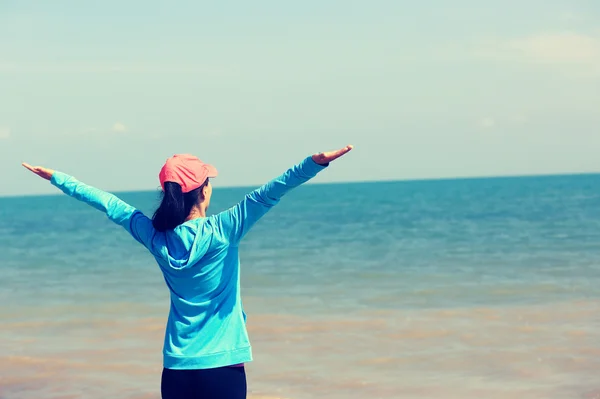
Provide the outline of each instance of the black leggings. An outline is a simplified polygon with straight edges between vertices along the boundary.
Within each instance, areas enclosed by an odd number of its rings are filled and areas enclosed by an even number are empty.
[[[222,367],[211,369],[179,370],[168,369],[164,368],[162,373],[161,390],[162,399],[246,399],[247,389],[246,376],[244,367]]]

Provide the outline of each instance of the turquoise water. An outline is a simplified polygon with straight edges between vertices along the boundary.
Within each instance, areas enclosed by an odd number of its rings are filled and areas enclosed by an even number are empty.
[[[290,194],[254,228],[241,247],[243,295],[256,359],[248,368],[250,393],[257,396],[296,398],[589,398],[600,397],[600,278],[600,175],[397,182],[303,186]],[[122,230],[97,211],[65,196],[0,198],[0,321],[0,398],[158,398],[162,337],[168,309],[168,293],[154,260]],[[211,211],[218,211],[236,203],[249,189],[215,189]],[[157,192],[119,193],[120,197],[150,214],[158,202]]]

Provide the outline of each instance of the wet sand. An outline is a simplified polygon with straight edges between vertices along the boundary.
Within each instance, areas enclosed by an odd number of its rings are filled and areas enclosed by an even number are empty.
[[[249,327],[256,361],[248,365],[249,397],[302,399],[319,397],[340,398],[516,398],[525,399],[600,398],[600,301],[577,301],[534,306],[417,310],[394,310],[352,314],[333,318],[258,314],[249,316]],[[117,397],[127,399],[158,398],[164,320],[159,318],[110,318],[110,309],[99,310],[98,318],[86,321],[63,317],[48,321],[4,323],[1,330],[0,381],[0,399],[56,398],[60,399]]]

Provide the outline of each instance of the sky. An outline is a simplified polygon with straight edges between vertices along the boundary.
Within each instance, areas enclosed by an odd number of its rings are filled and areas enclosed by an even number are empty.
[[[148,190],[158,188],[158,173],[165,159],[176,153],[192,153],[220,169],[215,187],[260,185],[312,153],[352,144],[356,149],[319,176],[318,182],[334,182],[506,175],[599,172],[600,163],[600,3],[596,0],[432,0],[417,2],[394,0],[212,1],[106,0],[101,2],[85,0],[1,0],[0,13],[0,195],[52,193],[57,190],[19,166],[23,161],[63,171],[89,184],[111,191]]]

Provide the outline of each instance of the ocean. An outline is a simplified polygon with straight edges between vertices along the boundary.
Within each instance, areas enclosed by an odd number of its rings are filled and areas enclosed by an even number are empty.
[[[241,246],[242,291],[255,360],[247,366],[250,398],[328,399],[389,398],[525,399],[600,398],[600,175],[564,176],[305,185],[290,193],[253,229]],[[109,222],[103,214],[64,195],[0,198],[0,399],[79,398],[159,399],[162,338],[168,310],[168,292],[154,259],[120,227]],[[224,209],[238,202],[250,188],[223,188],[214,190],[211,213]],[[158,192],[118,193],[120,197],[150,215],[158,202]]]

